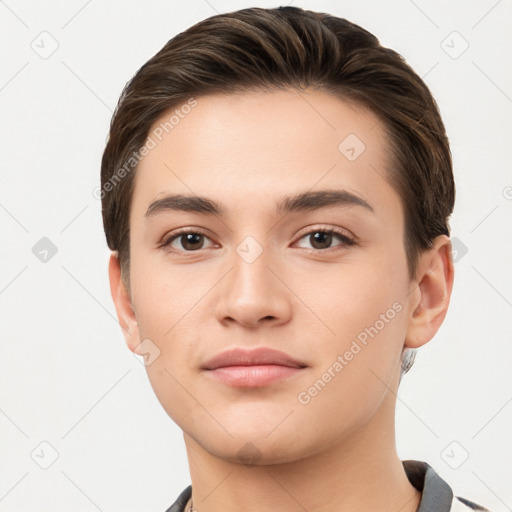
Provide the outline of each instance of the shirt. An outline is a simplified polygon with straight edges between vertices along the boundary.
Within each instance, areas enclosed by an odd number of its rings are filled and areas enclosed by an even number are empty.
[[[401,461],[407,476],[410,482],[417,490],[421,492],[421,500],[417,512],[459,512],[482,511],[492,512],[490,510],[464,498],[454,496],[452,489],[435,471],[430,465],[422,461],[410,460]],[[185,512],[185,507],[191,496],[193,486],[189,485],[186,489],[183,490],[176,500],[165,512]]]

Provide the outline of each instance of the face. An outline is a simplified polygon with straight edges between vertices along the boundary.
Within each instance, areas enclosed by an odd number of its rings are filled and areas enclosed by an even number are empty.
[[[259,463],[298,460],[333,445],[377,415],[390,384],[397,381],[401,353],[407,330],[410,286],[404,244],[404,218],[400,198],[385,178],[389,159],[385,133],[377,118],[365,108],[350,105],[326,93],[285,91],[197,97],[197,105],[162,137],[141,161],[137,172],[130,216],[131,298],[138,328],[129,340],[132,351],[143,339],[160,353],[146,368],[151,384],[164,409],[188,436],[210,453],[228,460],[240,460],[249,445],[258,453]],[[241,366],[249,361],[233,358],[229,366],[212,370],[209,361],[220,353],[230,350],[274,349],[291,358],[285,364]],[[169,200],[172,195],[199,196],[207,201]],[[152,129],[170,118],[167,112]]]

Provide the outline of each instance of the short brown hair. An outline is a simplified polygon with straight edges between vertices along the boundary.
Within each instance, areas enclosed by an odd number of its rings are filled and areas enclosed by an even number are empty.
[[[415,277],[418,254],[431,246],[434,238],[442,234],[449,235],[448,219],[453,209],[455,193],[450,150],[443,123],[436,103],[427,86],[398,53],[382,46],[374,35],[347,20],[330,15],[288,6],[271,9],[252,8],[216,15],[198,23],[173,38],[155,55],[145,63],[124,87],[111,122],[109,136],[101,163],[101,189],[103,224],[109,249],[118,252],[123,280],[129,289],[130,234],[129,219],[135,172],[138,162],[134,157],[146,141],[151,125],[167,110],[182,104],[192,97],[215,93],[240,93],[251,90],[304,89],[309,88],[328,92],[342,99],[367,107],[381,120],[390,143],[389,182],[401,197],[405,220],[405,246],[410,277]]]

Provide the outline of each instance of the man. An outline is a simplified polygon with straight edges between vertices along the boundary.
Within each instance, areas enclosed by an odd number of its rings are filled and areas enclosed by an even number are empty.
[[[455,496],[452,490],[425,461],[401,461],[396,452],[394,418],[397,391],[402,374],[412,365],[414,351],[433,338],[445,318],[454,281],[448,222],[455,196],[449,145],[437,106],[425,84],[395,51],[382,47],[372,34],[346,20],[293,7],[273,9],[252,8],[211,17],[171,39],[126,85],[112,121],[101,170],[104,227],[111,255],[109,273],[113,300],[129,349],[145,355],[149,380],[162,406],[183,431],[192,481],[168,511],[222,512],[263,510],[337,512],[367,510],[408,512],[486,510],[472,502]]]

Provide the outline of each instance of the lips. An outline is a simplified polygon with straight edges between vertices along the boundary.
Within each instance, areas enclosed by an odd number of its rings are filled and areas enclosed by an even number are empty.
[[[253,350],[235,349],[229,350],[221,353],[206,362],[202,368],[207,376],[228,386],[239,388],[251,388],[264,387],[280,381],[287,380],[300,374],[308,366],[303,363],[282,352],[272,349],[261,347]]]
[[[251,366],[274,365],[295,368],[303,368],[307,366],[303,363],[295,359],[283,352],[276,350],[262,347],[250,350],[239,349],[239,348],[228,350],[217,355],[203,364],[202,369],[209,370],[213,370],[224,367],[239,366]]]

